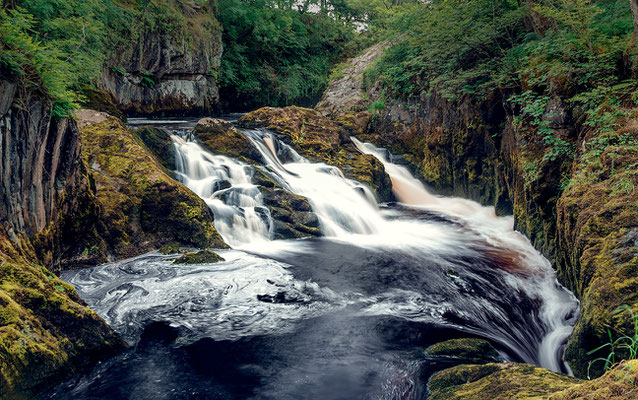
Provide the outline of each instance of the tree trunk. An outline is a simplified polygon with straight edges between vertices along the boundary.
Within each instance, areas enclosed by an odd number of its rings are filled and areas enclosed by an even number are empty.
[[[634,29],[633,37],[635,40],[638,36],[638,0],[629,0],[632,16],[633,17]]]

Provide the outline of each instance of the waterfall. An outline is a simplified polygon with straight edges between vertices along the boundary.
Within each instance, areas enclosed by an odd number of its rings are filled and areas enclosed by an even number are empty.
[[[269,240],[272,222],[268,209],[264,207],[261,193],[257,187],[251,183],[253,168],[243,163],[228,157],[214,155],[206,151],[198,144],[192,141],[187,141],[180,137],[172,134],[173,144],[175,149],[176,169],[175,173],[178,179],[206,202],[213,212],[215,217],[214,225],[227,243],[231,245]]]
[[[260,152],[266,167],[263,171],[286,190],[307,198],[320,221],[322,231],[327,237],[370,248],[393,246],[410,252],[435,253],[442,249],[476,257],[487,256],[497,261],[508,274],[504,276],[512,287],[522,291],[532,299],[542,299],[543,303],[539,313],[543,326],[536,326],[534,334],[514,329],[496,334],[485,331],[485,326],[463,327],[468,332],[485,336],[519,350],[521,358],[530,363],[538,363],[555,371],[563,369],[560,360],[560,348],[570,333],[576,316],[574,299],[556,281],[549,262],[536,251],[524,236],[513,230],[513,217],[496,217],[493,207],[484,207],[473,201],[433,195],[404,167],[393,163],[387,151],[351,138],[360,152],[372,155],[382,162],[391,179],[394,194],[403,205],[441,214],[455,219],[477,236],[477,244],[464,249],[457,248],[455,243],[463,241],[458,232],[443,229],[435,224],[389,218],[379,208],[374,196],[366,186],[344,177],[338,168],[322,163],[311,163],[266,129],[243,129],[242,132]],[[210,154],[194,142],[175,137],[177,174],[181,181],[206,201],[215,214],[215,225],[229,244],[264,252],[263,242],[269,242],[272,223],[268,209],[264,207],[259,189],[250,182],[255,168],[227,157]],[[536,350],[529,339],[524,337],[528,334],[538,337],[540,344]],[[268,245],[269,250],[277,252],[278,246]],[[480,313],[490,313],[494,310],[481,310]]]
[[[554,371],[561,371],[561,345],[565,343],[571,333],[578,314],[576,300],[566,291],[562,290],[553,273],[550,262],[535,251],[527,238],[513,229],[513,218],[496,217],[493,207],[483,207],[472,201],[458,198],[442,197],[431,194],[420,181],[413,177],[406,167],[392,163],[390,154],[384,149],[376,147],[369,143],[363,143],[352,136],[351,140],[362,153],[372,155],[382,162],[391,179],[395,196],[404,204],[454,215],[480,230],[486,241],[499,248],[508,250],[516,263],[513,267],[524,268],[525,273],[532,275],[535,279],[527,284],[529,289],[535,290],[544,301],[539,315],[547,327],[547,332],[543,338],[539,347],[537,358],[541,366]],[[565,363],[564,368],[571,374],[570,366]]]

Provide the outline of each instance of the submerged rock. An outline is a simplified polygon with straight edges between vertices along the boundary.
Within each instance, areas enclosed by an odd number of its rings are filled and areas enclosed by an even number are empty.
[[[433,357],[437,357],[453,359],[465,362],[478,363],[485,363],[500,362],[504,361],[497,351],[488,340],[473,338],[460,338],[458,339],[453,339],[435,344],[429,347],[425,351],[426,355]]]
[[[206,250],[195,252],[189,252],[174,260],[173,263],[178,264],[208,264],[220,262],[225,261],[222,257],[212,251]]]
[[[376,195],[379,201],[385,202],[393,200],[391,181],[381,162],[371,155],[361,154],[350,140],[349,134],[344,128],[312,109],[291,106],[283,108],[264,107],[242,116],[239,120],[239,125],[248,128],[266,128],[282,136],[283,140],[289,143],[303,156],[315,162],[322,162],[340,168],[346,177],[366,184]]]

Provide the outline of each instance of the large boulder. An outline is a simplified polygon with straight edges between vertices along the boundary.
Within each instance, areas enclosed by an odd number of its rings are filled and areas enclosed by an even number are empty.
[[[291,106],[283,108],[264,107],[242,116],[239,120],[239,125],[248,128],[266,128],[280,135],[282,139],[291,145],[303,156],[314,162],[322,162],[340,168],[346,177],[368,185],[380,201],[389,201],[393,199],[391,182],[381,162],[371,155],[361,154],[356,148],[350,139],[349,134],[344,128],[312,109]]]
[[[97,217],[98,233],[103,238],[106,248],[90,248],[86,251],[108,252],[102,256],[110,255],[117,258],[132,256],[157,248],[166,243],[175,241],[201,248],[226,246],[212,224],[214,217],[205,202],[183,185],[169,177],[156,159],[139,144],[131,132],[117,119],[104,114],[88,110],[77,112],[81,127],[82,149],[82,160],[88,169],[95,188],[95,200],[99,208]]]

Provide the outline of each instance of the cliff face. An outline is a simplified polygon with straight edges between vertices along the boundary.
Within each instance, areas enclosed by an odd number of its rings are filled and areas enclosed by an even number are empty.
[[[61,221],[81,209],[80,194],[87,189],[87,182],[80,158],[80,140],[75,122],[66,120],[55,121],[50,118],[51,105],[48,100],[25,90],[14,82],[3,80],[0,84],[0,321],[0,397],[26,395],[45,386],[121,349],[124,345],[110,328],[78,298],[73,288],[63,282],[41,265],[54,266],[63,246]]]
[[[566,357],[579,377],[587,376],[588,361],[603,354],[588,356],[586,352],[608,341],[606,323],[622,332],[630,332],[629,315],[613,316],[613,310],[624,303],[634,306],[638,303],[638,279],[635,272],[638,267],[638,247],[634,244],[638,225],[638,194],[635,188],[638,184],[638,134],[636,130],[636,109],[615,131],[602,134],[575,124],[572,111],[557,94],[548,101],[544,115],[546,125],[552,129],[553,136],[574,148],[569,153],[553,154],[551,147],[534,126],[525,122],[525,114],[516,119],[501,94],[489,95],[481,101],[463,99],[447,101],[435,92],[411,102],[384,100],[379,88],[371,87],[363,94],[359,87],[351,97],[345,91],[327,92],[318,107],[321,111],[363,139],[389,148],[396,154],[403,154],[417,173],[439,193],[466,197],[496,208],[500,214],[514,214],[516,229],[527,235],[532,242],[555,266],[560,282],[573,291],[582,302],[582,313],[567,347]],[[340,78],[342,84],[330,88],[348,86],[342,81],[360,82],[359,68],[345,68],[354,74]],[[375,100],[384,102],[380,107],[374,107]]]
[[[211,13],[204,8],[196,8],[194,6],[181,9],[184,20],[181,26],[174,27],[170,30],[163,30],[148,28],[141,29],[130,42],[125,45],[108,60],[98,86],[112,97],[116,106],[126,114],[161,115],[182,115],[186,114],[199,115],[209,113],[218,107],[219,93],[216,79],[219,69],[222,52],[221,28]]]

